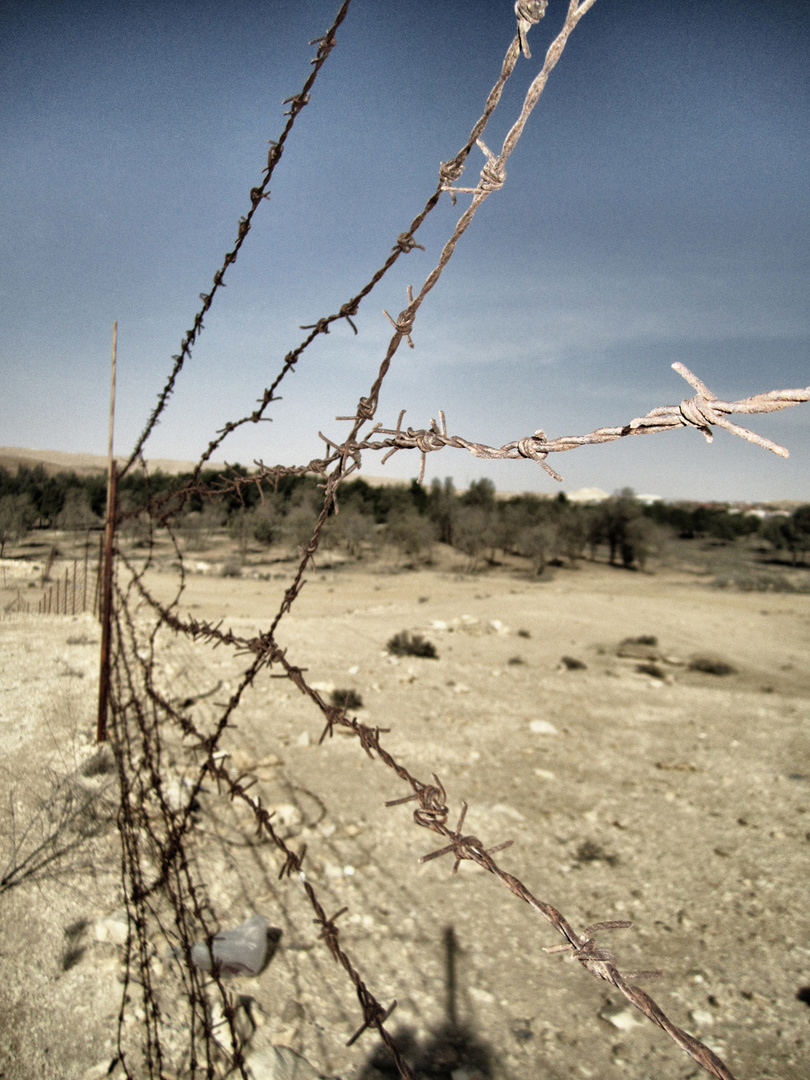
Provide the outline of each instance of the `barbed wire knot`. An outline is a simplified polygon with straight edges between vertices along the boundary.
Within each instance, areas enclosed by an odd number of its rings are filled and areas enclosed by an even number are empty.
[[[548,0],[517,0],[514,10],[518,21],[518,32],[521,49],[525,58],[530,59],[531,55],[528,43],[528,32],[530,28],[544,17]]]
[[[397,1005],[396,998],[387,1009],[383,1009],[381,1005],[372,996],[365,986],[358,987],[358,996],[364,1015],[364,1022],[346,1043],[347,1048],[352,1046],[363,1033],[371,1027],[380,1028],[393,1012]]]
[[[339,310],[339,315],[346,319],[356,335],[358,334],[357,328],[351,317],[357,315],[359,307],[359,302],[357,299],[343,304]]]
[[[409,307],[400,312],[396,321],[390,316],[387,310],[383,309],[383,313],[394,328],[397,334],[405,338],[410,348],[415,348],[411,336],[416,313],[413,307],[413,290],[410,284],[407,288],[407,292]]]
[[[632,922],[627,920],[611,920],[588,925],[576,942],[570,941],[556,946],[544,948],[544,952],[550,955],[566,952],[573,952],[573,958],[582,962],[591,961],[597,961],[613,964],[616,959],[609,949],[597,945],[593,936],[599,931],[614,929],[625,929],[632,926]]]
[[[329,950],[336,962],[340,962],[341,958],[341,952],[339,944],[339,929],[335,924],[335,920],[347,911],[348,907],[345,906],[328,919],[317,919],[313,920],[316,924],[320,923],[321,927],[321,931],[319,937],[324,940]]]
[[[317,334],[329,334],[330,319],[323,317],[318,320],[315,324],[299,325],[299,329],[306,330],[313,330]]]
[[[391,251],[393,252],[398,250],[406,254],[416,248],[424,251],[425,247],[415,241],[412,234],[407,232],[402,232],[397,238],[396,244],[392,247]]]
[[[307,93],[299,93],[284,100],[281,104],[290,104],[290,109],[283,114],[292,117],[296,116],[310,101],[310,95]]]
[[[506,177],[506,171],[504,162],[490,150],[479,138],[476,143],[488,159],[481,172],[481,189],[488,192],[499,190],[504,184]]]

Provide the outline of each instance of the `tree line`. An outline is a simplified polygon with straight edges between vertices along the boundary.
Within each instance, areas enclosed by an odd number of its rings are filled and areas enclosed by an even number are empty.
[[[551,498],[529,493],[498,499],[494,483],[486,478],[474,481],[466,491],[458,493],[451,478],[433,480],[427,489],[413,481],[410,485],[374,486],[361,479],[345,482],[340,489],[340,512],[330,516],[323,542],[359,557],[383,541],[395,546],[404,557],[415,562],[428,561],[433,543],[445,543],[466,556],[471,569],[484,562],[494,563],[500,555],[517,555],[527,559],[538,576],[550,562],[571,562],[605,549],[610,563],[642,570],[665,536],[708,538],[724,544],[758,533],[776,549],[788,552],[794,564],[810,550],[810,505],[803,505],[789,515],[763,519],[722,505],[656,502],[642,507],[629,489],[590,507],[570,502],[563,493]],[[245,554],[249,544],[299,546],[307,543],[322,495],[315,478],[284,475],[271,490],[253,484],[215,499],[194,490],[172,524],[189,549],[200,549],[215,530],[227,529]],[[19,466],[15,474],[0,466],[0,557],[8,541],[19,541],[32,529],[58,528],[76,533],[101,528],[106,502],[106,477],[100,474],[80,476],[73,472],[48,473],[40,466]],[[148,476],[136,471],[123,478],[119,491],[120,505],[127,515],[126,529],[135,535],[146,528],[146,508],[152,499],[187,486],[191,474],[174,476],[158,471]],[[234,471],[204,470],[198,487],[210,491],[225,482]],[[236,471],[247,477],[248,471],[236,465]]]

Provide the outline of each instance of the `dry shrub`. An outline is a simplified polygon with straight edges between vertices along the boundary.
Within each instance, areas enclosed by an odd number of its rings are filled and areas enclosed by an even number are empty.
[[[737,673],[736,669],[729,663],[715,656],[707,655],[695,655],[690,660],[688,666],[689,670],[701,672],[718,676],[725,676]]]
[[[361,695],[353,689],[335,689],[331,694],[331,704],[337,708],[352,709],[358,709],[363,707],[363,701]]]
[[[388,652],[397,656],[409,656],[425,658],[438,658],[435,646],[420,634],[416,633],[412,634],[406,631],[402,631],[389,640],[386,647]]]

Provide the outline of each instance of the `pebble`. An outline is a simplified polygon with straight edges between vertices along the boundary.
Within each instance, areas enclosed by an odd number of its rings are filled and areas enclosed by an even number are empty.
[[[550,722],[540,719],[536,719],[529,722],[529,729],[533,734],[554,735],[559,734],[558,730]]]

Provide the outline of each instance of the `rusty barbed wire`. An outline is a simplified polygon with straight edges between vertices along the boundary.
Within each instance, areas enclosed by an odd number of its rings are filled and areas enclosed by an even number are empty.
[[[362,749],[372,760],[376,756],[412,789],[410,795],[385,802],[390,808],[415,800],[418,805],[412,816],[415,824],[438,834],[446,844],[420,858],[422,864],[451,854],[454,874],[462,861],[472,861],[490,873],[515,895],[544,917],[564,937],[564,945],[544,950],[550,953],[569,951],[591,975],[611,984],[636,1008],[661,1029],[700,1066],[718,1080],[734,1080],[733,1074],[707,1046],[673,1023],[650,996],[623,976],[611,951],[596,944],[594,935],[600,931],[630,927],[630,922],[614,920],[590,925],[580,935],[554,906],[537,898],[521,880],[501,868],[491,856],[513,845],[510,839],[488,847],[480,837],[462,833],[468,805],[464,801],[455,827],[448,826],[448,796],[443,784],[434,772],[431,784],[419,780],[383,746],[380,737],[386,729],[361,724],[344,710],[328,704],[306,680],[303,669],[292,663],[269,634],[246,638],[199,620],[183,620],[168,610],[140,584],[140,593],[159,616],[158,623],[194,638],[231,646],[255,656],[210,737],[194,730],[187,719],[179,721],[185,734],[194,733],[209,755],[191,792],[198,791],[204,775],[210,775],[223,785],[230,799],[238,798],[251,807],[258,825],[286,856],[282,874],[297,874],[313,907],[325,943],[353,980],[365,1015],[361,1031],[372,1025],[392,1050],[381,1028],[387,1012],[370,994],[339,945],[335,915],[328,919],[301,867],[299,854],[290,849],[273,830],[269,815],[259,799],[251,795],[242,775],[234,778],[214,754],[233,708],[233,701],[264,666],[279,666],[302,694],[308,696],[327,721],[320,742],[331,736],[337,725],[356,735]],[[177,721],[176,710],[159,700],[166,719]],[[658,972],[632,973],[649,977]]]
[[[428,783],[417,778],[385,748],[381,738],[389,729],[366,725],[325,700],[277,637],[281,623],[300,595],[330,513],[337,510],[340,484],[360,468],[363,452],[417,450],[421,453],[420,482],[428,453],[450,446],[483,458],[527,458],[559,479],[546,460],[550,454],[640,434],[693,426],[710,439],[715,425],[785,457],[787,450],[726,419],[731,415],[774,411],[810,399],[810,390],[774,391],[733,402],[721,401],[683,365],[673,365],[697,392],[679,405],[658,408],[622,426],[548,440],[542,431],[496,448],[448,434],[444,412],[425,429],[402,428],[403,412],[392,430],[374,422],[381,388],[402,339],[413,345],[412,332],[419,308],[438,280],[482,202],[505,184],[507,162],[574,27],[595,0],[569,0],[565,25],[553,41],[498,154],[481,137],[521,53],[528,58],[527,30],[545,14],[545,0],[521,0],[515,5],[518,27],[483,113],[456,157],[440,165],[438,186],[408,230],[400,234],[382,268],[339,311],[300,328],[311,332],[285,359],[279,373],[250,415],[226,424],[211,441],[187,484],[149,500],[150,525],[168,525],[179,568],[178,590],[169,602],[158,601],[144,578],[152,556],[152,536],[146,561],[138,567],[119,550],[118,558],[129,579],[116,589],[116,680],[111,702],[115,751],[121,787],[122,876],[130,930],[126,948],[124,999],[119,1020],[119,1054],[129,1077],[122,1032],[127,988],[138,973],[146,1017],[146,1056],[149,1075],[163,1075],[160,1013],[152,969],[151,925],[176,946],[189,1013],[190,1071],[193,1078],[203,1056],[206,1075],[215,1076],[219,1055],[226,1054],[228,1068],[247,1076],[232,1000],[215,969],[209,983],[191,962],[192,926],[202,926],[210,950],[217,918],[187,856],[186,843],[195,831],[194,804],[209,779],[222,796],[250,807],[258,834],[268,838],[283,859],[279,880],[298,880],[314,913],[319,937],[354,986],[362,1019],[348,1046],[366,1030],[376,1029],[405,1080],[412,1074],[385,1024],[397,1002],[385,1007],[374,997],[341,945],[338,921],[345,907],[329,917],[303,867],[306,848],[292,848],[273,826],[272,815],[254,792],[255,777],[227,767],[222,743],[246,692],[262,672],[289,680],[317,709],[324,722],[321,744],[339,727],[353,735],[368,758],[381,761],[410,789],[408,794],[385,802],[391,808],[415,801],[412,822],[436,835],[440,846],[420,857],[423,863],[450,856],[454,873],[463,861],[473,861],[544,918],[564,940],[546,953],[567,952],[591,975],[610,984],[717,1080],[735,1079],[708,1047],[671,1022],[651,997],[629,980],[657,972],[621,972],[611,951],[597,941],[597,935],[631,925],[619,920],[593,923],[579,934],[560,912],[497,864],[492,856],[513,844],[509,839],[491,844],[463,830],[468,806],[464,801],[452,825],[446,789],[435,772]],[[444,193],[473,195],[418,293],[408,287],[406,308],[390,320],[394,330],[370,390],[357,404],[348,437],[341,442],[322,435],[328,453],[303,465],[257,465],[257,472],[201,482],[201,470],[215,449],[240,425],[262,421],[280,383],[312,341],[342,318],[351,326],[362,301],[399,257],[418,247],[414,234]],[[267,629],[249,637],[218,623],[181,616],[178,603],[184,587],[183,559],[170,523],[192,493],[211,499],[277,484],[281,476],[318,475],[324,496],[309,541],[302,548],[297,568]],[[159,689],[154,676],[158,633],[163,630],[250,657],[235,686],[207,729]],[[319,40],[315,68],[301,93],[287,100],[289,120],[277,145],[272,143],[263,185],[251,190],[251,210],[240,222],[236,246],[227,257],[182,348],[149,422],[123,472],[142,457],[143,446],[163,410],[228,264],[234,262],[296,116],[306,106],[313,80],[334,45],[334,34],[349,6],[346,0],[329,32]],[[162,787],[168,765],[164,745],[167,730],[178,732],[194,771],[179,808],[170,804]],[[475,144],[486,157],[477,186],[456,187]],[[213,983],[228,1030],[226,1048],[217,1036],[208,990]],[[144,604],[152,614],[145,630],[136,625],[132,609]],[[170,916],[164,919],[161,901],[169,904]]]
[[[445,412],[440,409],[438,422],[432,417],[428,428],[402,427],[405,411],[401,411],[395,428],[385,428],[378,422],[362,440],[339,442],[319,433],[333,453],[302,466],[266,465],[260,460],[255,461],[256,470],[246,476],[235,472],[229,478],[220,474],[210,486],[192,481],[155,499],[152,509],[165,515],[172,504],[183,503],[192,494],[219,498],[232,494],[241,496],[248,487],[276,486],[282,476],[314,475],[323,478],[327,486],[330,467],[354,457],[353,466],[343,466],[339,482],[343,482],[359,467],[356,460],[362,451],[386,451],[380,462],[384,465],[397,451],[417,450],[421,455],[418,483],[424,482],[427,454],[450,447],[463,450],[480,459],[497,460],[533,460],[556,481],[562,481],[562,476],[548,464],[548,455],[619,440],[630,436],[656,434],[689,426],[701,432],[709,443],[713,441],[712,427],[716,426],[784,458],[790,455],[786,448],[727,419],[731,415],[765,414],[810,401],[810,387],[763,392],[732,402],[720,399],[689,369],[679,362],[671,365],[698,392],[691,398],[682,400],[678,405],[658,407],[622,425],[600,428],[583,435],[548,438],[543,429],[497,447],[448,434]],[[330,484],[329,505],[337,506],[338,481],[336,477]],[[336,420],[353,420],[353,417],[337,417]]]
[[[503,89],[514,69],[519,53],[516,38],[507,51],[500,74],[488,97],[483,111],[465,143],[455,156],[440,165],[438,186],[405,231],[399,234],[389,256],[363,287],[334,313],[299,328],[312,331],[296,348],[287,353],[278,375],[257,401],[258,408],[240,419],[226,423],[209,443],[198,462],[194,474],[196,479],[205,463],[232,432],[247,423],[260,423],[269,404],[278,400],[274,395],[280,384],[312,342],[321,334],[328,334],[332,323],[344,319],[358,333],[352,317],[357,315],[362,302],[395,264],[401,255],[424,247],[414,239],[414,235],[438,203],[446,185],[461,176],[467,157],[486,127],[500,100]],[[261,186],[250,190],[251,208],[247,216],[240,220],[237,246],[225,256],[223,265],[214,277],[214,287],[210,294],[200,294],[205,303],[184,339],[180,354],[174,357],[174,366],[159,397],[158,403],[135,449],[123,467],[121,475],[128,471],[136,459],[142,456],[143,447],[168,401],[177,377],[202,325],[203,316],[209,308],[227,267],[233,262],[249,230],[256,208],[267,195],[266,188],[297,114],[309,100],[309,94],[316,75],[335,43],[333,35],[345,16],[350,0],[346,0],[328,34],[312,42],[319,45],[318,54],[312,63],[317,65],[300,94],[286,101],[301,103],[289,112],[290,118],[278,141],[271,144],[265,178]]]
[[[212,778],[231,800],[239,799],[252,810],[260,834],[264,834],[285,857],[279,878],[297,877],[314,911],[322,939],[354,985],[364,1022],[346,1044],[351,1045],[371,1026],[379,1033],[404,1080],[414,1080],[395,1040],[384,1026],[397,1002],[385,1008],[376,999],[340,944],[340,933],[335,921],[342,911],[329,918],[303,868],[304,851],[293,850],[273,827],[272,815],[250,791],[255,780],[244,774],[232,775],[218,750],[219,739],[242,692],[253,680],[252,668],[243,674],[239,686],[212,732],[205,733],[160,694],[152,678],[153,657],[138,648],[138,636],[131,616],[124,604],[124,626],[118,621],[119,636],[126,631],[130,641],[129,649],[121,648],[118,654],[128,693],[112,702],[118,746],[128,748],[127,761],[119,750],[124,790],[120,825],[124,842],[125,900],[138,943],[139,970],[146,964],[147,972],[141,983],[147,1022],[147,1063],[151,1074],[163,1075],[156,994],[149,972],[148,916],[160,920],[153,898],[160,892],[168,893],[174,910],[174,928],[181,941],[181,953],[189,960],[191,945],[187,907],[190,901],[195,921],[206,928],[213,914],[200,899],[184,850],[183,840],[193,827],[192,812],[205,779]],[[162,793],[162,778],[157,763],[160,753],[160,737],[157,722],[150,724],[139,702],[138,686],[127,653],[137,660],[146,697],[162,720],[178,725],[185,736],[193,736],[205,757],[179,811],[169,806]],[[209,1075],[211,1066],[210,1018],[200,972],[189,962],[184,967],[193,1033],[202,1020]],[[214,970],[232,1045],[230,1065],[248,1080],[240,1041],[227,992]],[[145,879],[139,838],[145,832],[150,842],[157,873],[151,882]],[[158,835],[155,821],[143,810],[150,799],[158,801],[165,836]],[[134,707],[141,760],[132,751],[133,744],[127,721]],[[141,781],[133,797],[132,779],[147,765],[148,781]],[[125,965],[125,985],[130,981],[131,949],[128,943]],[[177,620],[165,609],[163,623],[178,630]],[[121,1038],[119,1022],[119,1055],[129,1076]],[[152,646],[162,621],[157,621],[148,636]],[[327,705],[312,691],[336,721],[339,710]],[[205,929],[209,948],[214,935],[210,929]]]
[[[346,17],[351,0],[344,0],[332,25],[325,35],[309,43],[318,45],[316,56],[311,62],[313,69],[299,93],[284,101],[291,106],[286,114],[289,118],[277,141],[271,142],[262,181],[250,191],[250,210],[239,220],[235,245],[225,256],[221,266],[214,275],[212,289],[207,293],[200,294],[203,305],[196,315],[191,329],[187,331],[181,343],[180,352],[173,357],[173,366],[152,413],[130,456],[120,471],[119,477],[123,477],[141,455],[144,446],[166,405],[185,361],[191,354],[191,349],[203,327],[204,316],[209,311],[215,295],[224,284],[224,277],[229,266],[235,262],[252,225],[253,218],[260,204],[269,197],[268,186],[276,166],[280,160],[288,137],[301,110],[309,103],[311,90],[320,71],[336,43],[336,32]]]

